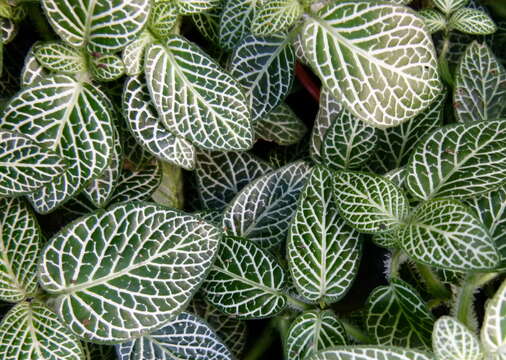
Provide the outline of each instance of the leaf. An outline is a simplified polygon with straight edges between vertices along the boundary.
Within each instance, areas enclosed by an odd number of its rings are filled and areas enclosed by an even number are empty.
[[[241,83],[246,91],[253,123],[257,123],[283,102],[291,89],[294,78],[295,55],[291,43],[291,38],[283,34],[278,34],[267,37],[261,37],[250,35],[244,38],[236,48],[232,54],[230,70],[231,75]]]
[[[55,152],[42,147],[30,138],[20,133],[7,130],[0,129],[0,196],[10,196],[26,194],[36,190],[45,184],[53,180],[65,171],[66,165],[62,158]]]
[[[483,11],[467,8],[461,8],[453,13],[448,22],[448,30],[457,30],[467,34],[480,35],[486,35],[494,33],[497,29],[497,28],[493,20]]]
[[[409,161],[406,171],[406,187],[415,198],[426,200],[438,197],[455,198],[459,199],[472,197],[493,190],[503,181],[506,173],[506,126],[506,120],[497,120],[445,126],[433,132],[417,145]]]
[[[452,13],[458,9],[459,9],[463,7],[470,1],[468,0],[433,0],[434,5],[447,15]]]
[[[443,316],[436,321],[433,334],[433,347],[437,359],[444,360],[481,360],[483,357],[480,344],[476,336],[461,323],[449,316]]]
[[[304,299],[308,301],[330,304],[337,301],[345,295],[351,286],[357,273],[360,261],[362,244],[356,231],[351,228],[340,218],[337,206],[332,199],[332,172],[321,166],[313,168],[300,198],[287,241],[287,257],[292,278],[297,289]]]
[[[262,36],[269,35],[286,31],[293,24],[303,15],[303,9],[297,0],[272,0],[263,2],[255,14],[252,21],[252,31],[255,35]]]
[[[506,281],[503,281],[502,285],[497,291],[493,298],[486,303],[485,315],[481,331],[481,343],[487,359],[500,360],[506,359],[505,345],[506,343],[506,333],[505,329],[506,321]]]
[[[219,44],[219,25],[221,12],[222,12],[225,0],[222,0],[219,6],[210,11],[191,15],[191,20],[195,26],[206,40],[213,44]]]
[[[29,200],[39,213],[50,212],[76,194],[91,180],[99,175],[105,170],[112,150],[113,140],[112,120],[109,108],[109,102],[103,93],[91,83],[82,83],[67,75],[54,75],[42,79],[30,87],[23,90],[11,99],[5,110],[0,124],[1,128],[21,132],[48,149],[55,151],[69,164],[64,174],[29,195]]]
[[[115,347],[108,345],[102,345],[91,343],[86,342],[82,342],[83,350],[85,355],[85,359],[90,360],[107,360],[116,359]]]
[[[442,30],[446,28],[447,22],[446,18],[443,13],[435,9],[426,8],[418,12],[418,15],[423,19],[428,30],[431,34]]]
[[[196,177],[200,199],[204,208],[215,209],[221,210],[225,208],[238,192],[255,179],[268,173],[274,169],[268,163],[246,152],[219,152],[197,151]]]
[[[17,32],[17,30],[16,26],[14,22],[6,18],[0,18],[0,42],[3,46],[4,45],[12,41],[14,38]]]
[[[70,74],[75,74],[86,71],[86,63],[83,54],[76,49],[62,42],[56,41],[52,41],[50,42],[38,43],[34,48],[34,54],[38,62],[44,67],[51,71]]]
[[[178,8],[176,3],[172,1],[166,2],[157,2],[152,6],[149,18],[148,25],[149,29],[159,38],[163,38],[171,34],[172,28],[176,25],[178,12]]]
[[[346,2],[333,2],[306,20],[303,28],[304,46],[314,69],[325,87],[356,116],[370,125],[381,128],[395,126],[416,116],[428,106],[442,89],[438,77],[435,53],[430,35],[426,32],[423,20],[407,7],[384,3],[351,1]]]
[[[257,6],[257,0],[226,0],[224,8],[220,18],[219,35],[220,45],[224,48],[230,50],[234,49],[244,37],[250,34],[251,24],[255,15]]]
[[[123,111],[125,115],[127,125],[131,133],[139,144],[157,158],[163,161],[177,165],[189,170],[193,169],[195,165],[195,150],[192,144],[186,140],[176,136],[166,130],[160,121],[155,108],[151,100],[147,85],[145,83],[144,78],[140,76],[128,78],[125,84],[123,95]]]
[[[142,31],[135,40],[130,43],[123,49],[122,54],[122,58],[125,68],[125,74],[129,76],[135,76],[140,74],[143,72],[144,54],[146,47],[154,41],[154,39],[149,31]]]
[[[217,64],[197,47],[181,37],[173,35],[167,38],[165,44],[153,44],[147,49],[145,63],[146,78],[152,99],[168,130],[178,136],[184,137],[195,145],[204,149],[228,151],[237,150],[247,150],[252,146],[253,134],[245,97],[233,78],[221,70]]]
[[[26,302],[19,303],[12,308],[3,319],[0,325],[0,357],[5,360],[34,359],[61,360],[80,360],[84,359],[84,354],[79,340],[62,324],[54,313],[48,309],[41,303],[33,301],[32,303]]]
[[[92,61],[92,72],[94,77],[98,80],[104,82],[113,81],[118,79],[125,74],[125,66],[122,61],[121,58],[115,55],[105,55],[97,58]]]
[[[135,360],[139,359],[146,360],[232,360],[233,358],[229,350],[222,343],[213,330],[199,318],[189,313],[183,312],[172,320],[161,329],[129,342],[117,345],[118,360]]]
[[[375,360],[379,359],[386,360],[432,360],[432,356],[426,353],[408,349],[397,347],[373,346],[368,345],[366,346],[355,346],[339,347],[326,349],[310,360]]]
[[[223,226],[230,235],[247,238],[263,248],[271,248],[280,244],[286,237],[292,218],[296,211],[298,198],[305,184],[310,168],[304,161],[298,161],[271,172],[255,180],[241,190],[225,209],[223,220]]]
[[[219,5],[220,0],[175,0],[179,11],[179,14],[184,15],[188,15],[192,14],[199,13],[211,10]]]
[[[460,61],[456,75],[456,82],[453,100],[456,117],[458,121],[467,122],[486,120],[496,120],[501,116],[505,108],[505,104],[504,99],[506,95],[506,71],[503,66],[499,63],[490,49],[484,44],[480,44],[475,41],[468,46]]]
[[[424,301],[416,291],[408,283],[396,278],[391,278],[389,286],[381,286],[376,288],[370,295],[367,301],[367,328],[377,344],[389,346],[400,346],[410,348],[431,348],[431,334],[434,323],[434,319],[432,315]]]
[[[362,172],[340,171],[335,173],[334,179],[334,199],[340,211],[341,216],[353,227],[361,232],[370,233],[375,233],[388,232],[398,226],[408,214],[409,210],[409,206],[408,201],[404,193],[390,181],[383,177]]]
[[[115,203],[137,201],[147,201],[160,184],[162,175],[161,172],[161,168],[159,163],[155,161],[155,164],[146,166],[137,170],[123,169],[111,198],[110,203]]]
[[[292,110],[289,106],[284,103],[281,103],[266,116],[262,118],[256,123],[254,128],[256,137],[266,141],[273,142],[279,145],[291,145],[300,141],[306,133],[307,129],[304,123]]]
[[[217,258],[203,286],[203,291],[208,301],[226,314],[243,319],[254,319],[274,316],[285,308],[287,300],[282,291],[285,285],[285,274],[284,270],[270,253],[262,249],[249,240],[224,236],[221,241]]]
[[[478,219],[471,209],[459,201],[448,199],[438,199],[424,202],[414,210],[400,231],[398,237],[403,248],[409,256],[418,261],[433,266],[451,270],[470,271],[483,271],[495,269],[500,258],[486,227]]]
[[[4,301],[13,302],[18,302],[23,300],[28,297],[34,296],[37,290],[37,262],[42,245],[42,237],[40,229],[36,219],[30,208],[20,198],[0,198],[0,253],[0,299]]]
[[[217,251],[220,235],[215,227],[189,215],[163,207],[147,203],[130,202],[112,207],[107,211],[102,210],[81,218],[67,226],[50,240],[41,257],[39,280],[44,290],[53,296],[57,313],[72,331],[86,340],[104,343],[122,342],[160,328],[184,308],[204,279]]]
[[[30,49],[25,57],[23,68],[20,75],[20,84],[22,88],[28,87],[32,85],[36,82],[49,75],[49,71],[41,66],[37,60],[34,54],[34,48],[37,46],[35,45]]]
[[[55,31],[64,41],[73,46],[79,48],[86,47],[87,52],[112,53],[119,50],[135,39],[147,22],[150,0],[132,0],[127,2],[120,0],[83,0],[75,1],[47,0],[42,3],[47,19]]]
[[[182,209],[184,204],[183,181],[183,173],[180,168],[168,163],[162,162],[161,165],[161,171],[162,177],[161,182],[154,192],[151,195],[151,199],[158,204],[177,209]]]

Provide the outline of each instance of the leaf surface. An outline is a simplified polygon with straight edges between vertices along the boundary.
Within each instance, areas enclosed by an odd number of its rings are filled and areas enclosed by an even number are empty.
[[[483,355],[480,344],[476,336],[462,324],[453,318],[448,316],[443,316],[436,321],[433,334],[433,347],[437,359],[446,360],[479,360],[483,358]]]

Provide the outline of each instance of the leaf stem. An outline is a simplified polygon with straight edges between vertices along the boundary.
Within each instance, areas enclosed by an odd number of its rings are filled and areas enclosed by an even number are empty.
[[[315,101],[319,102],[320,96],[320,89],[319,87],[301,63],[297,61],[295,67],[295,73],[298,80],[313,98]]]
[[[429,266],[419,263],[415,263],[416,268],[426,286],[427,291],[436,298],[441,299],[448,299],[451,297],[451,293],[449,290]]]
[[[454,87],[454,81],[448,63],[447,56],[449,49],[450,43],[448,31],[444,33],[443,40],[443,45],[442,50],[439,56],[438,61],[440,73],[444,81],[452,88]]]
[[[275,332],[274,319],[269,322],[269,323],[265,328],[251,348],[244,358],[244,360],[254,360],[261,359],[266,351],[268,350],[274,341],[275,337]]]
[[[368,334],[360,328],[348,321],[342,318],[339,318],[339,320],[342,324],[344,327],[347,334],[354,340],[361,344],[373,344],[372,340]]]
[[[307,310],[312,308],[313,307],[309,304],[303,302],[293,297],[288,294],[285,294],[287,299],[288,304],[289,304],[295,308],[302,311]]]
[[[388,274],[389,278],[397,278],[399,277],[399,273],[400,267],[404,261],[408,260],[406,256],[401,249],[397,249],[393,250],[390,258],[389,265],[390,265],[388,270],[389,272]]]

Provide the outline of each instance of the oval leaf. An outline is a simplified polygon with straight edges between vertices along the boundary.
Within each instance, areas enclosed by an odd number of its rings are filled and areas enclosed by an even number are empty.
[[[448,30],[457,30],[467,34],[478,35],[488,35],[494,33],[497,29],[497,28],[493,20],[483,11],[469,8],[462,8],[453,13],[448,22]]]
[[[129,170],[131,169],[124,169],[119,177],[113,194],[109,203],[115,203],[137,201],[147,201],[160,184],[162,176],[160,163],[156,162],[152,165],[147,165],[139,169]]]
[[[251,24],[253,33],[260,36],[283,32],[296,22],[303,12],[303,9],[298,0],[272,0],[263,2],[256,12]]]
[[[436,321],[433,334],[433,347],[437,360],[481,360],[483,356],[480,343],[473,333],[463,325],[456,320],[448,316],[443,316]]]
[[[293,111],[289,106],[284,103],[281,103],[266,116],[262,118],[256,123],[254,128],[256,137],[261,139],[281,145],[290,145],[298,143],[306,133],[307,129],[304,123]]]
[[[221,14],[219,28],[219,35],[220,45],[226,49],[232,50],[237,46],[240,41],[250,33],[251,24],[256,12],[257,5],[257,1],[253,0],[226,0],[223,11]]]
[[[496,360],[502,360],[506,359],[506,350],[505,352],[506,345],[506,281],[503,281],[502,285],[492,299],[487,302],[484,320],[481,330],[481,341],[487,357]]]
[[[84,56],[80,52],[80,51],[62,42],[47,42],[38,44],[34,48],[34,54],[38,62],[47,69],[51,71],[72,74],[76,74],[87,70]]]
[[[349,346],[347,347],[343,347],[331,348],[323,351],[310,360],[376,360],[380,359],[385,360],[432,360],[432,355],[414,350],[409,350],[404,348],[396,347],[366,346]]]

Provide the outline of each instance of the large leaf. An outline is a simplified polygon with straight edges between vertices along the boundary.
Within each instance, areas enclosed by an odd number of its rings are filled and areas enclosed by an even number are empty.
[[[44,0],[42,4],[48,19],[57,34],[65,41],[75,47],[87,47],[88,52],[99,52],[110,53],[119,50],[135,39],[147,21],[150,1],[146,0],[76,0],[72,1],[58,0]]]
[[[506,360],[506,304],[506,281],[504,281],[495,295],[487,304],[483,324],[481,330],[481,342],[487,358],[495,360]]]
[[[315,354],[319,351],[333,346],[346,345],[347,341],[344,327],[331,310],[319,311],[305,311],[295,319],[290,326],[285,343],[285,355],[287,359],[294,360],[303,360]]]
[[[291,44],[291,37],[282,34],[261,37],[250,35],[243,39],[232,55],[230,71],[232,76],[240,82],[246,89],[253,122],[257,122],[278,106],[284,100],[291,88],[294,77],[295,54]]]
[[[164,44],[153,44],[146,51],[145,67],[147,83],[153,100],[168,130],[176,135],[183,137],[201,148],[212,150],[246,150],[252,146],[253,135],[246,98],[233,78],[222,70],[213,60],[196,46],[181,37],[174,35],[167,38]]]
[[[274,316],[285,308],[287,300],[282,290],[285,286],[285,274],[284,270],[270,253],[262,249],[252,242],[245,239],[229,237],[223,237],[220,246],[218,256],[203,286],[204,292],[208,301],[209,301],[224,313],[240,318],[253,319]]]
[[[39,359],[42,360],[84,360],[84,355],[83,350],[79,341],[76,336],[69,331],[60,321],[54,313],[48,309],[43,304],[34,301],[33,303],[25,302],[20,303],[13,307],[3,319],[0,325],[0,357],[4,360]]]
[[[68,166],[65,172],[50,183],[43,186],[28,197],[38,212],[45,213],[53,210],[78,192],[92,179],[104,171],[108,163],[112,149],[113,141],[112,121],[107,98],[100,90],[90,83],[82,83],[67,75],[54,75],[41,80],[17,94],[6,107],[0,124],[2,128],[21,132],[45,147],[54,151],[64,158]]]
[[[41,257],[39,280],[44,289],[54,297],[56,311],[73,332],[88,340],[111,343],[124,341],[133,337],[144,335],[148,331],[159,328],[184,308],[205,277],[217,250],[220,235],[215,227],[189,215],[152,204],[130,202],[79,219],[59,232],[49,243]]]
[[[166,324],[163,328],[129,342],[123,343],[117,346],[118,360],[232,360],[233,358],[229,350],[222,343],[215,333],[207,324],[197,317],[189,313],[183,312]]]
[[[242,39],[250,33],[251,24],[256,11],[258,0],[226,0],[224,8],[220,18],[219,33],[220,44],[226,49],[234,49]]]
[[[298,143],[306,133],[307,129],[304,123],[293,111],[289,106],[284,103],[281,103],[268,114],[257,122],[254,127],[256,137],[271,142],[281,145],[290,145]]]
[[[432,40],[424,25],[423,20],[407,7],[377,2],[341,1],[334,2],[320,10],[317,14],[307,18],[303,27],[304,47],[314,69],[326,87],[355,115],[373,126],[383,128],[397,125],[414,117],[430,104],[441,89],[441,84],[438,78],[436,58]]]
[[[490,49],[484,44],[473,42],[466,50],[460,61],[456,75],[456,80],[454,96],[454,107],[457,120],[464,121],[496,120],[502,115],[505,108],[506,88],[503,84],[506,83],[506,71],[496,58]]]
[[[351,286],[358,270],[361,252],[361,243],[358,233],[347,225],[339,216],[338,208],[332,198],[333,185],[331,172],[323,167],[314,167],[303,191],[290,230],[287,242],[287,256],[294,283],[303,298],[312,302],[332,303],[343,297]]]
[[[272,0],[263,2],[256,12],[252,22],[252,30],[254,34],[261,36],[284,32],[293,24],[296,22],[303,12],[303,8],[298,0]]]
[[[298,197],[305,184],[310,167],[303,161],[298,161],[271,172],[257,179],[242,189],[225,210],[223,221],[223,225],[230,235],[248,238],[264,248],[270,248],[280,244],[286,237],[291,220],[296,210]]]
[[[449,269],[464,271],[492,270],[498,265],[499,255],[487,229],[470,208],[457,200],[443,199],[425,201],[411,213],[398,235],[403,248],[409,256],[420,262],[433,266]]]
[[[506,120],[498,120],[446,126],[433,132],[418,145],[413,153],[406,170],[406,187],[414,197],[424,200],[439,197],[463,198],[475,196],[490,191],[503,182],[506,174]]]
[[[367,302],[367,329],[377,344],[393,346],[391,345],[413,348],[420,347],[430,349],[431,345],[431,334],[434,323],[434,319],[423,299],[420,296],[410,285],[400,279],[392,278],[389,285],[376,288],[370,295]]]
[[[404,193],[390,181],[383,177],[367,173],[346,171],[340,171],[335,173],[334,180],[334,195],[336,203],[339,208],[342,217],[353,227],[361,232],[372,233],[391,231],[399,225],[408,214],[409,210],[409,206],[408,201]]]
[[[0,196],[9,196],[26,194],[36,190],[45,184],[53,180],[64,172],[66,164],[58,154],[41,146],[30,138],[20,133],[0,129]]]
[[[42,245],[42,236],[36,219],[30,208],[20,199],[16,199],[0,198],[0,299],[4,301],[13,302],[18,302],[28,297],[34,296],[37,290],[37,263]]]
[[[373,346],[367,345],[369,346],[354,346],[330,348],[320,352],[317,356],[313,357],[311,360],[432,360],[432,356],[426,353],[408,349],[397,347]]]
[[[433,340],[433,347],[437,360],[481,360],[483,356],[480,343],[474,334],[461,323],[449,316],[443,316],[437,320],[434,327]]]

